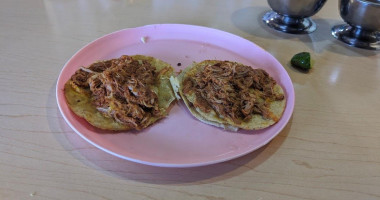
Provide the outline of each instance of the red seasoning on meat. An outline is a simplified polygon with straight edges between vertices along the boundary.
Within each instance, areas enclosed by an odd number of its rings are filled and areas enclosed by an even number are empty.
[[[77,70],[71,78],[71,84],[73,88],[80,92],[84,91],[89,94],[91,98],[91,102],[104,117],[111,118],[130,129],[135,129],[139,130],[146,127],[154,121],[166,115],[166,111],[159,107],[158,91],[158,87],[165,86],[170,87],[169,76],[173,71],[171,66],[161,61],[154,60],[150,57],[138,56],[128,56],[124,55],[119,58],[95,63],[86,68],[83,67]],[[160,92],[169,98],[168,101],[174,101],[174,96],[169,95],[173,92],[170,90]],[[159,71],[152,63],[160,63]],[[161,79],[165,76],[165,80]]]
[[[276,82],[267,72],[262,69],[257,69],[235,62],[227,61],[207,60],[200,63],[196,63],[185,70],[179,77],[181,83],[180,88],[181,95],[192,113],[201,120],[213,124],[218,123],[225,128],[226,124],[248,129],[254,129],[266,127],[278,121],[282,113],[285,104],[283,92],[281,88]],[[275,106],[277,108],[274,115],[271,109],[272,102],[277,102]],[[255,125],[252,123],[258,123],[259,125]],[[253,115],[257,118],[252,119]]]

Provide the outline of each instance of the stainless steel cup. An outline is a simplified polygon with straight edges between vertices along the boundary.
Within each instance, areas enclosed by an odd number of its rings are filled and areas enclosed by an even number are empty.
[[[263,17],[263,22],[272,28],[276,30],[288,33],[297,34],[307,34],[312,32],[316,30],[316,24],[309,18],[320,10],[326,1],[327,0],[268,0],[268,4],[269,4],[273,11],[267,12]]]
[[[337,25],[332,28],[332,35],[339,40],[351,46],[367,49],[374,50],[380,50],[380,0],[339,0],[340,15],[347,24]]]

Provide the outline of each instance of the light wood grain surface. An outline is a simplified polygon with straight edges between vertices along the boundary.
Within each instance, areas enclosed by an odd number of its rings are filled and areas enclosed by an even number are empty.
[[[52,0],[1,0],[0,8],[0,200],[34,199],[49,199],[53,200],[80,199],[102,200],[119,199],[144,199],[148,200],[169,199],[186,199],[209,200],[240,199],[258,200],[281,199],[296,200],[300,199],[317,200],[345,199],[362,200],[380,199],[380,57],[378,52],[364,50],[348,47],[337,41],[330,34],[331,27],[343,22],[338,13],[338,4],[336,0],[328,1],[319,13],[312,18],[319,24],[317,31],[309,35],[289,35],[270,30],[261,23],[261,16],[270,9],[266,1],[240,0],[185,0],[181,1],[169,0],[70,0],[66,1]],[[95,148],[76,135],[65,123],[57,107],[55,93],[56,80],[65,62],[79,49],[94,39],[116,30],[156,23],[178,23],[200,25],[215,28],[241,36],[257,44],[275,56],[288,72],[293,82],[296,94],[296,102],[293,116],[286,128],[269,144],[246,156],[227,162],[210,166],[181,169],[158,168],[137,164],[114,157]],[[315,61],[314,68],[310,73],[303,73],[291,67],[288,62],[294,54],[303,51],[310,51]]]

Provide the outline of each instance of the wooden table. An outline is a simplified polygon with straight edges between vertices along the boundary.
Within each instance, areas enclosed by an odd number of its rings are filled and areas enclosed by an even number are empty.
[[[319,24],[317,31],[309,35],[290,35],[270,30],[261,23],[261,16],[270,9],[266,1],[226,0],[211,0],[207,1],[193,0],[182,1],[166,0],[96,0],[63,1],[51,0],[30,1],[12,0],[1,0],[0,5],[0,171],[0,200],[29,199],[89,199],[93,200],[102,199],[197,199],[201,200],[244,199],[250,200],[289,199],[346,199],[380,199],[380,59],[379,52],[363,50],[346,46],[332,37],[330,31],[332,26],[343,22],[338,13],[338,1],[328,1],[319,13],[312,18]],[[275,56],[285,68],[293,81],[296,97],[294,114],[286,128],[269,144],[250,154],[228,162],[202,167],[180,169],[151,167],[126,161],[112,156],[90,145],[73,132],[65,123],[57,107],[55,92],[57,78],[65,62],[79,49],[91,41],[108,33],[121,29],[157,23],[178,23],[199,25],[215,28],[235,34],[254,42]],[[310,73],[303,73],[291,67],[288,62],[294,54],[303,51],[310,51],[315,61],[314,68]]]

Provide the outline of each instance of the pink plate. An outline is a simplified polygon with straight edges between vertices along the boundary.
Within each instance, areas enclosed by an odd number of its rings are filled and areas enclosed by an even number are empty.
[[[102,150],[118,157],[139,163],[156,166],[167,167],[190,167],[208,165],[233,159],[249,153],[265,145],[277,135],[287,124],[293,112],[295,98],[293,85],[289,76],[284,68],[276,59],[263,49],[251,42],[238,36],[218,30],[199,26],[175,24],[158,24],[122,30],[104,36],[90,43],[77,52],[64,66],[58,79],[56,91],[58,106],[65,120],[74,131],[87,141]],[[153,56],[169,63],[178,71],[184,68],[193,62],[197,62],[208,59],[213,59],[237,61],[255,68],[263,68],[284,88],[287,102],[283,116],[278,123],[268,128],[257,131],[245,131],[231,132],[205,124],[192,117],[182,102],[177,103],[171,110],[169,116],[141,132],[131,131],[114,134],[110,131],[103,131],[95,128],[71,112],[67,105],[63,90],[65,83],[80,66],[87,66],[95,61],[119,57],[124,54],[129,55],[139,54]]]

